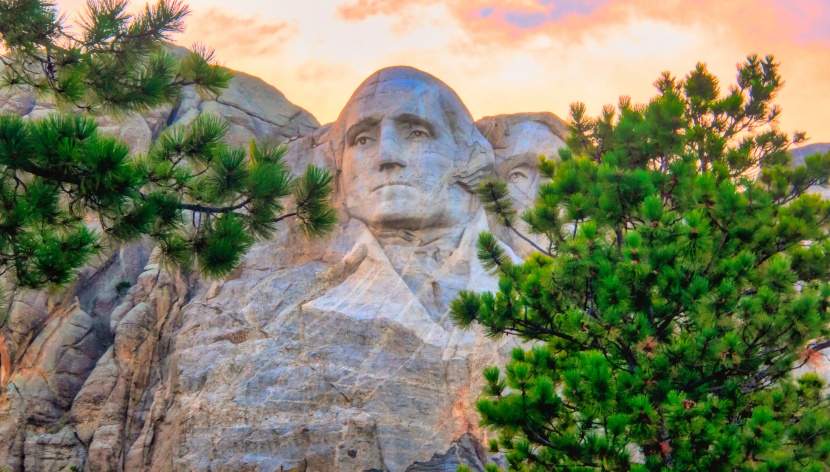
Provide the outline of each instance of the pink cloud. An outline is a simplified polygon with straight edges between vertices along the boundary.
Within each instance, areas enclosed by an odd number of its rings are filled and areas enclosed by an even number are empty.
[[[706,62],[725,87],[734,81],[735,65],[749,53],[775,54],[786,82],[778,101],[783,107],[782,130],[805,129],[819,141],[830,141],[830,105],[827,91],[830,87],[830,4],[827,0],[478,0],[321,0],[312,2],[253,0],[187,0],[193,10],[186,34],[177,39],[185,46],[197,41],[217,49],[217,57],[230,67],[262,77],[324,121],[334,119],[350,94],[366,75],[382,67],[403,63],[429,71],[454,86],[476,116],[527,111],[552,111],[565,117],[569,102],[584,101],[594,113],[624,93],[639,101],[647,100],[654,92],[651,84],[663,69],[682,77],[699,61]],[[70,10],[87,0],[57,0],[61,8]],[[132,4],[143,6],[144,0],[133,0]]]
[[[480,65],[484,57],[497,57],[509,63],[537,53],[536,68],[542,63],[567,57],[581,62],[574,65],[562,63],[559,67],[583,71],[580,80],[585,91],[568,99],[585,100],[601,89],[604,97],[612,87],[617,94],[632,93],[646,98],[649,88],[636,85],[651,83],[663,68],[673,69],[674,74],[682,76],[698,61],[709,62],[726,87],[734,76],[734,65],[749,53],[772,54],[782,63],[781,71],[787,83],[779,99],[786,112],[782,124],[785,129],[804,128],[826,138],[828,132],[814,128],[826,121],[827,112],[816,110],[815,96],[825,96],[830,75],[830,4],[825,0],[666,0],[658,2],[649,0],[431,0],[342,0],[338,11],[342,18],[354,23],[376,16],[384,16],[410,23],[419,21],[418,7],[439,5],[457,28],[446,50],[449,55]],[[517,72],[510,80],[527,80],[517,67],[510,66]],[[586,56],[565,54],[570,51],[584,51]]]
[[[443,4],[456,19],[460,27],[478,41],[492,42],[519,41],[542,34],[572,41],[581,39],[586,35],[601,34],[604,27],[636,19],[651,19],[684,25],[699,23],[733,30],[747,39],[787,37],[799,41],[826,41],[830,46],[830,7],[825,0],[756,0],[750,5],[743,1],[715,0],[668,0],[660,2],[648,0],[412,0],[405,2],[394,0],[351,0],[338,6],[338,15],[348,21],[361,21],[376,15],[411,19],[416,6]]]
[[[817,41],[830,45],[830,4],[823,0],[772,0],[772,4],[785,14],[789,14],[793,20],[800,25],[799,31],[797,37],[800,41],[807,42]]]

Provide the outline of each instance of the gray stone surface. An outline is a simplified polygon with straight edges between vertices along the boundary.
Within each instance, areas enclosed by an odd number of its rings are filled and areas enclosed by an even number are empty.
[[[804,159],[808,156],[816,154],[823,154],[830,151],[830,143],[814,143],[800,147],[789,152],[793,158],[793,166],[804,165]],[[830,199],[830,187],[814,186],[810,188],[811,192],[819,194],[825,199]]]
[[[830,352],[826,351],[812,355],[808,362],[793,374],[797,376],[809,372],[816,373],[829,382],[830,382]],[[793,150],[789,153],[793,156],[793,165],[804,165],[804,159],[808,156],[816,154],[822,154],[830,152],[830,143],[813,143]],[[810,191],[821,195],[825,199],[830,199],[830,188],[827,187],[813,186]]]
[[[79,466],[85,461],[86,451],[76,434],[70,411],[76,395],[85,384],[91,371],[112,342],[109,314],[124,296],[116,286],[120,282],[133,283],[148,259],[149,250],[141,244],[133,244],[117,251],[84,270],[75,284],[63,293],[36,292],[20,290],[12,291],[6,318],[0,322],[0,361],[2,368],[0,379],[0,462],[14,470],[61,470],[70,466]]]
[[[793,165],[803,165],[805,157],[815,154],[822,154],[830,151],[830,143],[812,143],[789,151],[793,158]]]
[[[233,275],[216,283],[158,269],[143,244],[125,248],[85,270],[76,286],[57,294],[14,291],[7,317],[0,324],[0,462],[13,470],[59,471],[74,466],[90,471],[247,470],[255,471],[454,470],[460,463],[482,471],[487,459],[481,445],[486,438],[473,407],[482,386],[481,369],[504,358],[512,346],[509,338],[497,344],[477,331],[460,331],[449,319],[448,306],[459,290],[495,289],[495,280],[483,270],[474,254],[478,232],[493,229],[471,190],[483,178],[495,175],[508,179],[519,171],[528,179],[510,183],[517,205],[526,205],[539,180],[531,161],[561,145],[562,123],[549,113],[487,118],[475,124],[455,92],[435,78],[409,67],[380,70],[360,86],[336,122],[324,127],[261,80],[238,73],[229,91],[214,101],[188,91],[179,105],[101,126],[142,150],[168,125],[191,122],[199,113],[218,113],[231,122],[230,141],[241,144],[252,138],[288,142],[288,162],[297,173],[311,162],[334,172],[340,224],[325,241],[307,241],[290,223],[271,240],[256,245]],[[0,106],[33,117],[49,113],[50,106],[27,103],[26,98],[0,99]],[[528,249],[506,240],[520,254]],[[115,289],[124,280],[131,287]]]

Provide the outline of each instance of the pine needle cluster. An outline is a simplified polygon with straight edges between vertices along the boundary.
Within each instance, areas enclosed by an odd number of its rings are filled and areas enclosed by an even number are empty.
[[[792,167],[788,147],[804,140],[803,132],[788,136],[775,127],[781,109],[771,103],[782,84],[774,58],[750,56],[738,69],[737,83],[722,95],[717,79],[701,64],[680,81],[666,73],[655,83],[659,94],[646,105],[634,105],[626,98],[591,119],[579,103],[571,108],[571,135],[558,160],[543,159],[538,168],[549,180],[541,185],[535,205],[521,216],[532,232],[547,237],[551,245],[520,264],[512,264],[489,233],[479,238],[479,258],[499,279],[498,293],[463,292],[452,306],[453,318],[464,327],[478,322],[492,336],[511,334],[533,342],[531,349],[515,349],[506,367],[485,369],[486,389],[477,406],[483,425],[499,432],[490,447],[505,454],[511,470],[532,471],[625,470],[648,471],[827,471],[830,463],[830,404],[823,380],[811,373],[794,379],[792,370],[816,360],[826,343],[830,321],[830,237],[830,203],[807,191],[811,186],[828,184],[830,154],[809,156],[802,167]],[[479,191],[490,196],[486,207],[511,226],[505,193],[487,183]]]
[[[70,24],[65,15],[60,14],[54,3],[42,0],[2,0],[0,4],[0,37],[5,50],[0,57],[4,67],[0,76],[0,87],[27,87],[42,96],[50,96],[63,108],[74,108],[93,113],[119,114],[129,111],[145,111],[176,100],[184,86],[193,85],[203,94],[216,94],[227,86],[233,74],[213,62],[213,52],[199,45],[183,58],[177,58],[164,46],[173,34],[183,31],[185,17],[190,13],[188,7],[179,1],[161,0],[135,15],[127,12],[128,0],[90,0],[78,24]]]

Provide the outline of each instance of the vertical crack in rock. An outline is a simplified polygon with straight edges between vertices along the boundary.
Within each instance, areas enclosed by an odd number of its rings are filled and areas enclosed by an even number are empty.
[[[182,99],[178,99],[172,108],[166,120],[166,127],[171,127],[175,123],[178,118],[179,114],[182,104]],[[153,137],[154,140],[157,139],[159,134],[155,134]]]

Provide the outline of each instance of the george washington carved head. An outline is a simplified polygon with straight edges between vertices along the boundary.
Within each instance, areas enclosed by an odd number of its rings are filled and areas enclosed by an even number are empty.
[[[346,104],[332,130],[337,134],[335,149],[336,165],[340,171],[339,188],[349,215],[362,221],[374,229],[397,229],[414,230],[455,226],[468,221],[479,208],[472,190],[479,179],[493,170],[494,158],[492,148],[476,127],[469,112],[455,93],[445,84],[431,75],[410,67],[394,67],[381,70],[364,81]]]

